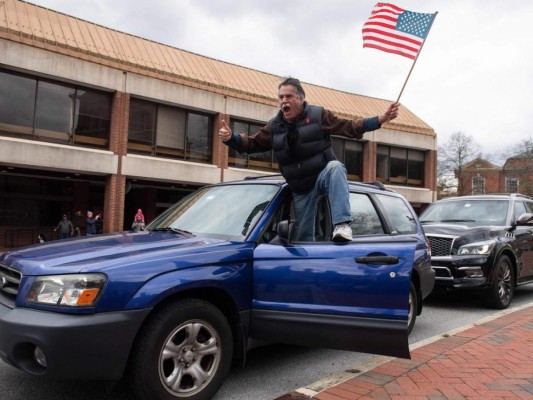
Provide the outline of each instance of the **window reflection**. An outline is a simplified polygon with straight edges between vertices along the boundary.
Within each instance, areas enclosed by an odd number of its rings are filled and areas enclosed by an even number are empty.
[[[111,94],[87,89],[71,85],[62,84],[0,70],[0,134],[19,137],[23,136],[44,141],[68,144],[80,144],[85,146],[106,148],[109,140],[109,134],[111,107]]]
[[[10,135],[32,135],[36,87],[36,81],[25,77],[6,73],[0,71],[0,86],[3,90],[0,90],[0,133]]]
[[[128,141],[128,151],[132,153],[146,154],[163,157],[167,157],[206,163],[211,161],[212,153],[212,117],[207,115],[137,99],[130,99]]]
[[[384,183],[406,186],[415,186],[422,187],[424,183],[425,152],[417,150],[382,145],[378,145],[377,150],[377,159],[376,172],[377,180]]]
[[[245,153],[241,154],[233,148],[229,148],[229,155],[228,164],[232,166],[267,171],[278,171],[278,165],[274,161],[273,150],[250,154]],[[257,133],[260,129],[264,127],[264,124],[261,124],[237,120],[235,120],[230,123],[232,131],[238,134],[242,133],[251,136]]]
[[[363,143],[356,141],[342,138],[332,137],[332,145],[335,157],[345,165],[348,179],[352,181],[362,181],[363,171]]]

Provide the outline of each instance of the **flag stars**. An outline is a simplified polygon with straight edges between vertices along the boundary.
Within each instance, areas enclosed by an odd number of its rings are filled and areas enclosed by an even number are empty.
[[[434,14],[429,14],[417,13],[408,11],[404,11],[403,13],[399,15],[397,24],[396,29],[402,32],[408,33],[417,36],[421,38],[425,38],[429,30]]]

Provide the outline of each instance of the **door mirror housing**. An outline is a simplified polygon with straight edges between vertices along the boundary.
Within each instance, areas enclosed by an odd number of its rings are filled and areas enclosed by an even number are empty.
[[[517,220],[516,224],[520,226],[529,225],[533,225],[533,213],[523,213],[525,214],[521,214]]]

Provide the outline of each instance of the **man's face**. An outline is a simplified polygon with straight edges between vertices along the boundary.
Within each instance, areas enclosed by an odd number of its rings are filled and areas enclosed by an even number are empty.
[[[281,86],[279,90],[278,95],[279,106],[282,112],[284,119],[288,122],[293,122],[297,121],[303,109],[304,98],[298,95],[295,88],[291,85],[287,85],[285,86]]]

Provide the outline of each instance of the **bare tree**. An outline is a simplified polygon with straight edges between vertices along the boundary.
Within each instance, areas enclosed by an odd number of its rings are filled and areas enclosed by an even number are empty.
[[[445,197],[447,192],[455,190],[456,194],[460,196],[466,194],[466,182],[462,178],[464,174],[464,166],[471,161],[477,156],[477,150],[479,148],[471,135],[467,135],[461,132],[457,132],[452,134],[448,142],[438,147],[437,170],[437,186],[442,189],[442,197]]]

